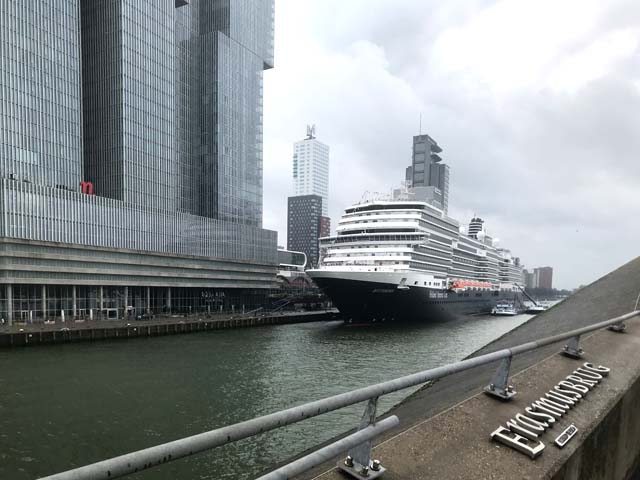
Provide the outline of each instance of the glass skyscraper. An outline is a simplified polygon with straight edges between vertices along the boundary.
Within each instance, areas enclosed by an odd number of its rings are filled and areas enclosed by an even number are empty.
[[[0,142],[0,166],[3,177],[25,179],[30,182],[52,187],[61,186],[75,189],[82,177],[82,122],[80,41],[78,16],[79,0],[60,1],[0,2]]]
[[[0,140],[0,245],[7,260],[5,269],[0,269],[3,318],[25,317],[49,318],[66,309],[74,315],[90,310],[100,314],[130,305],[145,309],[204,308],[203,298],[225,298],[224,302],[254,302],[275,283],[276,233],[262,229],[262,71],[273,66],[273,0],[35,0],[28,2],[0,2],[0,57],[1,61]]]
[[[413,136],[412,161],[411,166],[407,167],[405,179],[413,187],[415,192],[423,200],[433,204],[447,213],[448,209],[449,189],[449,181],[450,171],[449,166],[443,163],[440,154],[442,149],[433,138],[425,134]]]

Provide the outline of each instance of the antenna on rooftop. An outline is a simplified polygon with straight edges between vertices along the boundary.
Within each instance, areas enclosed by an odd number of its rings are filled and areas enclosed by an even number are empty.
[[[422,123],[422,114],[420,111],[419,118],[419,135],[422,135],[422,131],[421,127]]]
[[[306,129],[307,131],[307,138],[308,140],[316,138],[315,137],[316,132],[316,128],[315,124],[311,125],[307,125]]]

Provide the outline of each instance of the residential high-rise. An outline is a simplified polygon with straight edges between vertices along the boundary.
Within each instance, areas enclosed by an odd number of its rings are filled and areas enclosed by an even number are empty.
[[[552,267],[538,267],[540,268],[535,268],[533,273],[534,277],[534,281],[536,288],[549,289],[553,289],[553,271]]]
[[[321,196],[323,201],[322,210],[322,215],[328,217],[329,170],[329,147],[315,138],[315,125],[311,126],[307,126],[307,137],[303,140],[294,143],[293,168],[294,195],[298,196],[303,195],[317,195]]]
[[[528,288],[553,289],[553,267],[540,267],[538,268],[534,268],[532,273],[525,270],[525,283]]]
[[[445,214],[448,210],[449,184],[449,166],[442,163],[442,158],[438,155],[442,150],[435,140],[428,135],[422,135],[413,136],[412,161],[411,166],[407,167],[405,177],[407,181],[413,187],[427,187],[425,188],[418,188],[418,192],[427,201],[444,210]]]
[[[317,266],[319,258],[319,239],[322,235],[321,232],[326,233],[328,229],[327,222],[328,218],[322,215],[322,206],[323,200],[320,195],[303,195],[288,197],[287,228],[287,249],[297,251],[304,252],[307,256],[307,267],[313,267]]]
[[[262,71],[273,66],[273,0],[68,0],[61,2],[35,0],[27,2],[0,2],[0,75],[3,94],[0,98],[0,243],[5,261],[0,271],[2,317],[10,319],[27,314],[38,319],[60,315],[61,309],[72,315],[91,312],[105,315],[129,305],[144,310],[195,310],[204,308],[211,295],[223,296],[229,304],[257,302],[276,281],[276,233],[262,229]]]

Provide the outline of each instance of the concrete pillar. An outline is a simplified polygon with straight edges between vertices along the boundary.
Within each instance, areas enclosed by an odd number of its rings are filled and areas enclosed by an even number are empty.
[[[104,304],[104,291],[103,286],[100,286],[99,293],[99,310],[100,308],[99,316],[103,314]]]
[[[169,313],[170,313],[172,308],[171,291],[171,287],[167,287],[167,308]]]
[[[12,285],[7,283],[5,290],[7,310],[7,322],[10,327],[13,323],[13,298]]]
[[[128,301],[129,291],[128,286],[125,286],[124,289],[124,315],[123,315],[126,319],[127,315],[127,311],[126,308],[128,305]]]
[[[46,321],[47,317],[47,294],[46,285],[42,285],[42,290],[41,288],[42,294],[41,293],[42,307],[42,313],[44,321]]]
[[[76,285],[72,286],[72,315],[74,319],[77,317],[77,298]]]
[[[150,287],[146,287],[146,307],[147,313],[149,313],[150,315],[151,309],[151,298]]]

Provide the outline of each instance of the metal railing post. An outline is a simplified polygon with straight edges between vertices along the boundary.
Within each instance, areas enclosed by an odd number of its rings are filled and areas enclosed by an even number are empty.
[[[508,382],[509,372],[511,363],[512,355],[510,355],[502,360],[495,373],[489,385],[484,388],[484,392],[489,395],[494,396],[504,401],[508,401],[517,393]]]
[[[337,463],[339,468],[351,476],[359,480],[369,480],[377,478],[384,473],[385,469],[378,460],[371,460],[372,439],[369,439],[354,448],[350,450],[345,460]],[[373,397],[367,403],[358,430],[361,431],[375,424],[377,408],[378,397]]]
[[[581,349],[579,345],[580,339],[580,334],[570,338],[565,346],[564,344],[562,353],[569,357],[578,359],[582,357],[584,352],[582,348]]]
[[[314,452],[257,479],[258,480],[284,480],[289,479],[329,460],[339,454],[365,440],[373,438],[400,424],[397,416],[394,415],[377,422],[377,423],[366,428],[358,431]],[[367,479],[374,478],[370,474]]]

